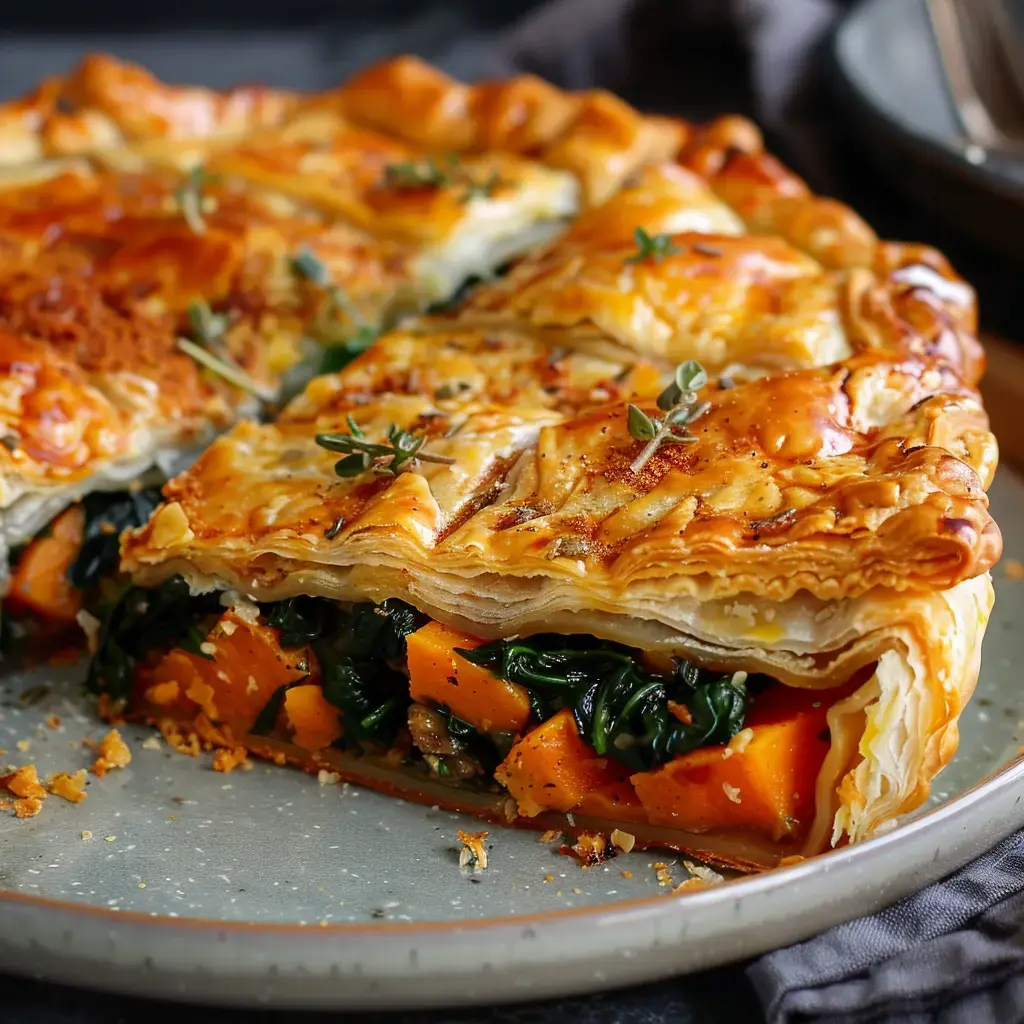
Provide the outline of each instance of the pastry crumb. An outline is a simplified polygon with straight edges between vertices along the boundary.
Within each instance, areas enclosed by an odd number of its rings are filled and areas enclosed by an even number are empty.
[[[34,817],[39,814],[43,806],[41,798],[31,797],[26,798],[19,798],[14,801],[14,812],[16,817],[24,819]]]
[[[617,828],[612,831],[609,839],[616,848],[625,853],[631,852],[635,845],[636,840],[634,835]]]
[[[29,764],[16,769],[12,772],[0,778],[0,788],[5,789],[15,797],[44,800],[47,794],[46,790],[39,780],[35,764]]]
[[[55,714],[51,714],[45,720],[45,724],[51,729],[56,730],[61,728],[61,718]]]
[[[621,871],[621,876],[626,879],[632,879],[633,875],[632,871],[626,870]]]
[[[199,737],[194,731],[186,729],[173,719],[163,718],[155,722],[165,741],[170,747],[180,753],[195,757],[201,753],[201,745]]]
[[[91,840],[93,837],[93,833],[88,830],[83,830],[80,834],[81,839],[85,841]]]
[[[719,884],[725,881],[724,876],[707,866],[698,864],[688,860],[684,860],[683,864],[692,879],[696,879],[707,885],[714,885]]]
[[[87,779],[87,771],[83,768],[74,773],[58,772],[49,779],[47,785],[50,793],[61,798],[73,803],[80,803],[86,799],[85,787]]]
[[[141,747],[147,750],[158,750],[162,749],[160,739],[155,736],[149,736],[142,742]]]
[[[324,769],[320,769],[317,776],[319,784],[323,786],[337,785],[340,781],[340,774],[330,771]]]
[[[741,790],[737,787],[723,782],[722,789],[726,797],[734,804],[739,804],[742,802],[741,797]]]
[[[31,739],[21,739],[16,742],[16,746],[18,750],[22,752],[26,752],[30,749],[31,745]]]
[[[484,842],[489,832],[469,833],[459,829],[457,833],[461,846],[459,861],[460,868],[478,868],[482,870],[486,869],[488,864],[488,857]]]
[[[598,865],[615,856],[616,850],[610,846],[607,838],[599,833],[581,832],[573,845],[563,844],[558,851],[562,854],[575,857],[579,862],[582,869]]]
[[[114,728],[100,742],[96,748],[97,757],[89,770],[98,777],[102,778],[110,771],[126,767],[130,763],[132,758],[130,750],[118,731]]]
[[[538,837],[538,843],[549,843],[560,837],[562,833],[558,830],[551,829],[544,832]]]
[[[213,769],[218,772],[228,773],[237,768],[244,771],[252,769],[252,764],[248,758],[248,754],[245,748],[241,746],[236,746],[232,748],[220,747],[215,751],[213,761]]]
[[[1003,571],[1005,576],[1010,579],[1016,580],[1020,580],[1024,579],[1024,564],[1020,560],[1012,559],[1004,559],[1003,564]]]

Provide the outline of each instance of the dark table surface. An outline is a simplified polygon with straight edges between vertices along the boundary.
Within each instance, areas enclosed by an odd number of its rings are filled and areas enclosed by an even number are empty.
[[[499,17],[530,7],[530,0],[503,0],[492,5],[450,3],[440,21],[431,25],[423,13],[427,5],[399,0],[376,0],[373,9],[404,18],[398,41],[369,34],[361,50],[348,43],[354,33],[338,22],[325,29],[283,24],[243,35],[216,30],[188,37],[137,22],[116,35],[94,26],[118,7],[119,0],[102,0],[92,22],[79,12],[75,34],[44,33],[39,27],[59,3],[37,3],[35,19],[23,6],[17,19],[4,15],[0,35],[0,100],[27,88],[42,75],[59,71],[86,49],[103,48],[144,63],[171,80],[206,81],[215,86],[256,79],[310,90],[335,84],[352,66],[396,49],[414,50],[447,63],[460,17],[472,21],[465,38],[485,37]],[[819,190],[851,202],[883,235],[926,241],[946,251],[966,277],[978,286],[985,325],[1012,337],[1024,294],[1016,287],[1021,270],[949,233],[939,221],[917,214],[865,160],[849,133],[846,118],[826,89],[822,91],[815,107],[823,160],[802,161],[800,152],[787,151],[786,138],[773,139],[774,147]],[[412,1016],[343,1015],[347,1021],[480,1022],[527,1024],[572,1020],[585,1024],[608,1021],[643,1024],[762,1021],[763,1015],[741,964],[671,981],[586,997],[486,1011],[442,1012]],[[699,44],[652,43],[638,78],[612,84],[628,99],[645,108],[671,109],[698,119],[726,110],[754,113],[741,55],[721,26]],[[141,1020],[167,1009],[156,1003],[0,976],[0,1024],[94,1024]],[[217,1011],[223,1022],[282,1021],[286,1015],[263,1011]],[[303,0],[295,9],[312,19],[324,9],[316,0]],[[366,11],[354,15],[361,30],[368,25]],[[328,1015],[302,1015],[313,1023]],[[192,9],[179,1],[174,10]],[[486,62],[474,73],[486,74]]]

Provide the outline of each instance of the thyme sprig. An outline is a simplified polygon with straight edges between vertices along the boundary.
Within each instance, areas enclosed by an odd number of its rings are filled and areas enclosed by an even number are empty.
[[[205,195],[205,187],[221,182],[221,176],[207,173],[200,163],[190,170],[183,181],[175,190],[174,197],[177,207],[193,235],[205,235],[206,225],[204,215],[216,206],[212,198]]]
[[[632,438],[648,442],[630,466],[632,473],[637,474],[663,444],[693,444],[698,440],[687,432],[687,426],[707,411],[710,403],[698,401],[697,392],[707,384],[707,373],[697,360],[688,360],[677,367],[672,383],[658,396],[657,406],[667,414],[661,419],[649,416],[632,403],[627,408],[627,428]]]
[[[376,331],[364,322],[343,288],[334,282],[329,268],[309,247],[302,247],[290,260],[291,270],[299,277],[321,288],[327,296],[327,305],[317,316],[317,332],[323,341],[337,340],[333,327],[337,322],[338,314],[344,315],[355,328],[354,333],[343,340],[352,358],[364,351],[376,337]]]
[[[214,314],[205,300],[196,300],[189,304],[187,315],[192,338],[178,337],[177,347],[195,361],[235,386],[251,394],[262,402],[269,404],[276,400],[275,392],[254,380],[231,356],[223,337],[229,325],[229,317],[225,314]]]
[[[667,234],[650,235],[644,228],[638,226],[633,233],[638,252],[626,258],[625,263],[638,263],[651,259],[658,263],[665,257],[677,254],[681,251],[672,241],[671,236]]]
[[[454,464],[455,459],[423,451],[427,438],[423,435],[403,430],[393,423],[387,430],[387,443],[377,443],[368,441],[350,414],[347,418],[350,433],[326,433],[316,435],[316,444],[328,450],[347,455],[335,464],[335,473],[344,478],[357,476],[371,469],[395,475],[414,465],[417,460],[445,465]]]
[[[463,205],[478,197],[490,198],[501,182],[500,174],[496,169],[484,180],[477,182],[464,167],[456,154],[450,154],[444,159],[448,169],[443,169],[436,159],[430,158],[417,161],[407,161],[385,167],[382,186],[386,188],[409,189],[438,189],[462,185],[465,189],[459,200]]]
[[[416,189],[423,188],[443,188],[451,183],[452,174],[441,169],[436,160],[430,158],[420,161],[412,160],[386,166],[384,172],[384,187]],[[458,158],[451,154],[448,158],[448,164],[453,168],[458,166]]]

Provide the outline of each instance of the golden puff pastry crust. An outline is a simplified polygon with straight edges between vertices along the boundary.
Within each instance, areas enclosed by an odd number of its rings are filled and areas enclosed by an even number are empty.
[[[281,122],[296,105],[295,95],[258,86],[220,92],[196,86],[176,86],[163,83],[142,67],[104,54],[90,54],[66,75],[47,78],[27,96],[0,105],[0,166],[22,164],[43,159],[92,153],[135,143],[162,139],[180,141],[238,135]]]

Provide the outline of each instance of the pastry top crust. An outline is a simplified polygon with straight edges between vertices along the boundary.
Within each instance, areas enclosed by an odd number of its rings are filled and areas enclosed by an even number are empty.
[[[25,163],[46,158],[88,153],[154,139],[185,140],[237,135],[282,122],[298,102],[296,95],[259,86],[241,87],[224,92],[193,86],[173,86],[162,82],[142,67],[103,54],[88,55],[66,75],[47,78],[28,96],[0,105],[0,165]]]
[[[467,337],[429,335],[389,340],[335,378],[316,379],[273,427],[242,426],[213,445],[191,471],[168,484],[165,507],[124,543],[125,567],[150,578],[180,570],[183,564],[249,590],[278,586],[297,565],[320,565],[327,573],[362,563],[401,565],[406,573],[447,576],[472,590],[476,576],[548,586],[578,607],[607,607],[645,619],[681,596],[715,599],[747,592],[781,602],[804,590],[824,600],[854,596],[880,586],[896,590],[950,586],[987,570],[1000,555],[999,533],[988,513],[984,487],[994,463],[994,446],[978,396],[942,364],[866,352],[837,365],[777,374],[727,388],[709,386],[701,396],[711,406],[691,427],[696,443],[663,445],[638,473],[629,468],[644,444],[629,437],[621,389],[602,381],[573,403],[573,385],[554,385],[553,401],[538,400],[536,385],[502,391],[485,367],[462,389]],[[423,463],[415,473],[337,479],[333,456],[315,444],[316,433],[347,431],[347,416],[372,440],[381,439],[390,423],[426,434],[430,452],[455,460],[451,466]],[[512,382],[537,358],[527,345],[484,336],[482,344],[508,365]],[[648,379],[639,374],[632,400],[657,416]],[[434,356],[433,376],[418,377],[407,368]],[[346,525],[332,540],[323,533],[340,515]]]

